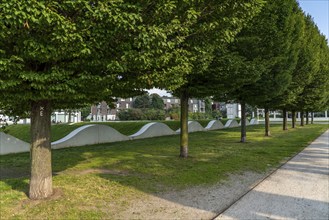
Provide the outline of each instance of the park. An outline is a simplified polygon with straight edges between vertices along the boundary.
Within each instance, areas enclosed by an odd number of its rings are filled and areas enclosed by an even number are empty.
[[[323,164],[328,146],[323,135],[328,135],[328,121],[319,124],[308,118],[315,113],[329,110],[329,54],[328,39],[322,34],[310,15],[303,11],[296,0],[198,1],[165,0],[161,1],[88,1],[84,0],[52,1],[34,1],[2,0],[0,6],[0,114],[16,118],[28,118],[31,123],[23,125],[5,125],[1,128],[0,183],[0,217],[4,219],[206,219],[221,218],[220,214],[251,190],[255,189],[283,169],[306,174],[311,171],[324,185],[319,188],[325,189],[329,170]],[[93,123],[54,124],[51,119],[54,111],[62,109],[73,111],[103,102],[114,103],[119,97],[126,98],[143,96],[151,88],[164,89],[179,99],[178,121],[140,121]],[[204,121],[192,120],[189,108],[191,98],[241,104],[241,117],[237,119],[208,118]],[[310,197],[306,202],[310,209],[302,208],[303,214],[316,213],[313,219],[329,217],[329,196],[320,198]],[[266,197],[270,194],[288,203],[286,207],[300,209],[296,195],[279,195],[263,191]],[[299,214],[260,212],[254,211],[260,218],[300,218]],[[259,123],[246,112],[248,107],[264,109],[264,123]],[[276,110],[282,113],[280,124],[270,122],[270,112]],[[222,217],[242,218],[237,211]],[[293,164],[305,163],[305,157],[311,164],[304,164],[302,169]],[[306,186],[300,190],[317,192],[313,185],[309,190]],[[329,191],[318,192],[327,196]],[[149,111],[142,107],[140,113]]]

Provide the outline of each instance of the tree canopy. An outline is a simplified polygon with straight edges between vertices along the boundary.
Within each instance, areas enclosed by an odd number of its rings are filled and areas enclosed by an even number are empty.
[[[57,1],[34,1],[5,0],[0,2],[0,70],[1,74],[0,83],[0,108],[6,110],[11,114],[18,115],[28,111],[31,112],[31,131],[32,132],[30,198],[45,198],[52,194],[51,179],[50,142],[50,115],[53,108],[77,108],[87,104],[118,97],[130,96],[143,89],[155,86],[165,86],[172,89],[177,87],[182,81],[181,75],[190,67],[184,62],[186,50],[176,46],[188,35],[189,26],[195,23],[193,13],[179,6],[179,1],[163,1],[154,3],[149,1],[93,1],[79,0]],[[183,19],[179,20],[171,15],[177,8],[181,11]]]

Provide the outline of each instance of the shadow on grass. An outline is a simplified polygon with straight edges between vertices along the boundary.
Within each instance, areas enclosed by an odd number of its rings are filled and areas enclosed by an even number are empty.
[[[17,154],[13,154],[0,156],[0,180],[10,186],[12,189],[23,192],[28,196],[28,192],[29,188],[28,180],[30,177],[30,153],[19,153]],[[81,154],[83,152],[78,152],[77,150],[73,151],[69,149],[63,149],[63,150],[56,152],[52,149],[52,164],[53,176],[57,175],[57,172],[65,170],[70,168],[82,162],[86,158],[83,158]]]

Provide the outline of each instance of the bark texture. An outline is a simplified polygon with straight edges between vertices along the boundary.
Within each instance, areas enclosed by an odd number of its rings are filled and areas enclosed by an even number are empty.
[[[245,143],[246,141],[246,105],[244,101],[242,101],[241,104],[241,138],[240,142]]]
[[[295,128],[296,124],[296,112],[294,109],[292,112],[292,128]]]
[[[49,101],[40,101],[36,102],[33,102],[31,108],[31,147],[30,151],[31,163],[31,174],[29,188],[29,195],[30,199],[45,199],[53,194],[52,183],[51,153],[50,131],[51,121],[51,106]]]
[[[305,122],[304,124],[304,111],[301,111],[300,114],[301,121],[300,122],[300,126],[304,126]]]
[[[283,109],[283,130],[288,130],[287,123],[287,110],[285,109]]]
[[[267,108],[265,108],[265,136],[271,136],[270,129],[270,124],[269,113],[269,109]]]
[[[309,112],[307,110],[306,115],[306,125],[310,124],[309,123]]]
[[[183,91],[181,95],[181,116],[180,125],[181,129],[180,136],[180,157],[185,158],[189,157],[188,156],[188,95],[186,91]]]

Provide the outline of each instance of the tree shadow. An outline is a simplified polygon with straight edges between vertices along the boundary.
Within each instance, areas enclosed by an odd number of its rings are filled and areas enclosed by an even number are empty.
[[[0,160],[0,180],[8,185],[13,189],[25,193],[28,197],[29,185],[28,180],[30,177],[30,153],[16,153],[18,154],[1,155]],[[90,147],[85,146],[78,149],[68,149],[52,150],[52,164],[53,176],[56,176],[60,172],[70,168],[81,162],[87,159],[82,156],[83,152],[87,152],[90,151]],[[67,156],[67,154],[71,154],[71,156]]]

